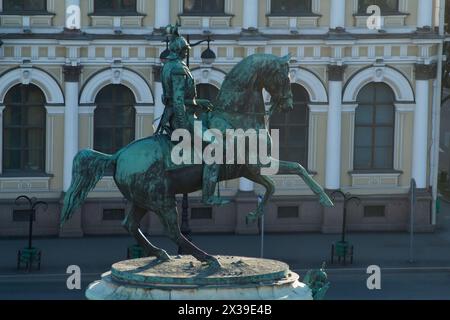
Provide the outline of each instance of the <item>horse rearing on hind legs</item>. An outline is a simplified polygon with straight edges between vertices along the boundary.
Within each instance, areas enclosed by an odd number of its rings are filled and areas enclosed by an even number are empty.
[[[180,230],[176,202],[176,195],[194,192],[202,189],[202,165],[183,166],[175,170],[167,170],[167,157],[171,156],[173,145],[168,135],[156,135],[133,142],[113,155],[108,155],[87,149],[79,152],[74,159],[72,183],[65,196],[61,219],[62,224],[70,218],[76,209],[80,208],[90,192],[104,175],[106,169],[113,168],[113,176],[119,190],[132,205],[126,215],[123,225],[135,238],[149,256],[155,256],[162,260],[171,259],[166,251],[153,245],[139,229],[141,219],[150,210],[157,214],[170,238],[186,253],[192,254],[195,258],[216,267],[221,266],[217,258],[204,252],[184,237]],[[264,88],[272,96],[272,111],[288,111],[293,109],[293,101],[289,77],[289,56],[281,58],[267,54],[256,54],[243,59],[225,78],[214,108],[207,116],[210,129],[217,128],[222,131],[226,128],[233,129],[267,129],[265,120],[266,112],[262,92]],[[264,214],[264,208],[275,190],[273,181],[267,176],[261,174],[262,164],[230,164],[221,165],[220,181],[229,180],[243,177],[262,185],[265,189],[264,199],[259,203],[255,212],[249,214],[248,218],[253,221]],[[325,206],[334,206],[320,185],[315,182],[300,164],[270,158],[279,165],[279,174],[295,174],[301,177],[314,193],[319,196],[320,203]],[[269,151],[271,141],[269,138]]]

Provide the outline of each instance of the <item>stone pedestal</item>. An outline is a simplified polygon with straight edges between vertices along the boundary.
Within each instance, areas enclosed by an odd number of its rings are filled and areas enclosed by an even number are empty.
[[[308,286],[300,282],[298,275],[290,271],[288,265],[279,261],[263,259],[240,257],[218,257],[223,268],[215,269],[199,262],[191,256],[179,256],[167,262],[161,262],[153,258],[147,258],[123,261],[113,265],[111,271],[102,275],[102,279],[91,284],[86,291],[86,297],[91,300],[312,300],[312,291]]]

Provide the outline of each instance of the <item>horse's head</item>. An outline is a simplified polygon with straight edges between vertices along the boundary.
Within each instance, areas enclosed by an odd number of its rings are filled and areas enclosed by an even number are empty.
[[[289,75],[289,62],[291,57],[292,56],[288,55],[281,58],[277,58],[271,67],[272,71],[270,75],[264,79],[264,86],[271,96],[272,111],[283,111],[285,112],[293,110],[293,96],[291,90],[291,85]]]

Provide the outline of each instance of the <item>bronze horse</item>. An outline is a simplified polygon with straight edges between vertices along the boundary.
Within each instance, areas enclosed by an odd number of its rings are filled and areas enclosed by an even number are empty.
[[[126,216],[123,225],[135,238],[149,256],[155,256],[162,260],[171,259],[166,251],[153,245],[139,229],[141,219],[151,210],[157,214],[170,238],[186,253],[192,254],[196,259],[214,266],[221,266],[217,258],[204,252],[184,237],[180,230],[176,202],[176,194],[191,193],[202,189],[202,165],[184,166],[176,170],[167,170],[167,157],[170,157],[173,145],[168,135],[156,135],[133,142],[113,155],[108,155],[87,149],[79,152],[74,159],[73,174],[71,185],[65,196],[61,220],[62,225],[83,204],[88,194],[102,177],[107,168],[113,168],[114,179],[120,191],[132,205]],[[267,54],[256,54],[243,59],[226,77],[223,83],[213,110],[206,115],[209,128],[215,128],[223,131],[228,128],[241,129],[266,129],[266,113],[262,90],[267,90],[272,98],[272,110],[288,111],[293,109],[293,101],[289,77],[289,56],[281,58]],[[258,205],[257,210],[248,216],[250,220],[258,219],[264,212],[264,208],[275,190],[273,181],[267,176],[261,175],[261,165],[249,164],[226,164],[221,166],[220,181],[229,180],[244,177],[263,186],[266,190],[263,201]],[[298,174],[318,197],[323,206],[334,206],[320,185],[315,182],[300,164],[271,159],[278,162],[280,174]]]

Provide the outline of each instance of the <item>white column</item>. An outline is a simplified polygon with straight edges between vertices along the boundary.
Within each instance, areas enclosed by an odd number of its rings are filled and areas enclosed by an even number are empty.
[[[346,5],[345,0],[331,0],[330,15],[330,29],[343,28],[345,28],[345,21]]]
[[[251,181],[245,178],[240,178],[239,183],[239,190],[242,191],[246,192],[250,192],[254,191],[254,183]]]
[[[336,190],[340,188],[341,155],[341,129],[342,107],[342,78],[343,68],[338,66],[329,67],[329,105],[327,125],[326,161],[326,171],[325,184],[327,189]]]
[[[244,3],[243,14],[244,12],[243,19],[243,29],[248,29],[252,28],[257,29],[258,27],[258,17],[259,13],[258,6],[258,0],[245,0]]]
[[[419,0],[418,5],[417,26],[418,28],[422,28],[428,26],[428,27],[432,27],[433,7],[433,1],[429,0]]]
[[[427,183],[426,179],[427,173],[427,158],[428,154],[427,150],[428,134],[428,119],[429,97],[429,80],[416,80],[416,106],[414,116],[413,139],[413,148],[412,171],[412,177],[416,180],[417,188],[423,189],[427,187]]]
[[[164,28],[171,23],[170,18],[170,1],[166,0],[156,0],[155,5],[155,29]]]
[[[65,0],[65,6],[66,10],[65,19],[65,25],[66,29],[73,30],[81,29],[81,17],[80,0]]]
[[[63,183],[64,191],[68,190],[70,186],[72,175],[72,170],[73,160],[78,151],[78,144],[79,106],[78,102],[79,90],[79,78],[81,67],[67,66],[64,68],[65,78],[65,101],[64,134],[64,170]]]

